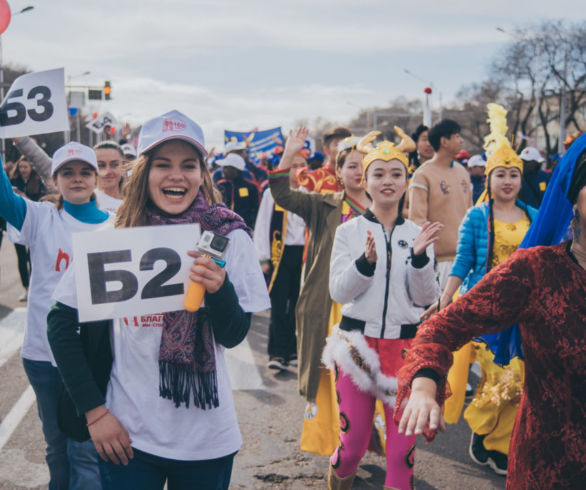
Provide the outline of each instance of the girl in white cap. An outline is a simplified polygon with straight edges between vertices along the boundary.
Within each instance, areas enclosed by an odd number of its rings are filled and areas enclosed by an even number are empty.
[[[169,489],[207,488],[227,489],[230,481],[233,459],[242,442],[237,422],[223,350],[241,343],[249,330],[251,313],[270,308],[270,303],[248,227],[239,216],[218,202],[205,161],[206,152],[201,127],[179,112],[173,111],[145,123],[139,137],[138,149],[139,155],[128,183],[128,194],[117,214],[115,226],[120,228],[198,222],[202,230],[211,230],[231,240],[225,255],[226,268],[194,251],[190,279],[205,286],[205,307],[194,313],[180,311],[112,320],[111,342],[105,342],[99,358],[112,360],[111,365],[92,364],[91,348],[84,352],[75,334],[78,327],[74,270],[60,283],[54,297],[58,301],[49,315],[49,339],[65,384],[78,413],[83,414],[91,437],[100,455],[103,484],[105,489],[162,489],[167,481]]]
[[[45,440],[47,444],[46,458],[50,473],[50,489],[100,489],[96,450],[88,443],[79,443],[67,438],[58,425],[57,418],[57,407],[62,384],[47,340],[46,327],[47,314],[52,303],[51,296],[57,283],[72,261],[72,233],[91,230],[108,220],[109,214],[98,209],[94,195],[97,179],[97,160],[92,148],[76,143],[69,143],[56,151],[53,157],[51,173],[54,183],[61,195],[57,206],[48,202],[34,202],[15,194],[5,172],[0,170],[0,214],[9,224],[9,233],[11,240],[29,247],[32,267],[28,303],[26,331],[22,351],[24,369],[35,392]]]

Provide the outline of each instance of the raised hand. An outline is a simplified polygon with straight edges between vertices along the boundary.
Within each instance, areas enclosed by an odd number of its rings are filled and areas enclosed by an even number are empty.
[[[367,237],[365,247],[365,256],[367,261],[371,264],[375,263],[377,261],[377,257],[376,246],[374,238],[370,230],[367,230]]]
[[[413,244],[413,254],[417,256],[423,254],[427,247],[439,239],[439,233],[444,225],[439,222],[429,223],[431,222],[427,222],[423,225],[422,229],[416,238]]]
[[[301,127],[290,131],[285,146],[284,153],[287,154],[294,155],[305,147],[305,143],[309,134],[309,129],[305,127]]]

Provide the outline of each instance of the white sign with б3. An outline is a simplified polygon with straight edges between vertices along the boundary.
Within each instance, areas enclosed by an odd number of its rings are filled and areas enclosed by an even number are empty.
[[[65,98],[64,77],[64,68],[50,70],[26,74],[19,77],[14,81],[0,107],[0,137],[1,139],[69,130],[69,120]]]
[[[184,309],[183,303],[189,280],[189,270],[194,260],[186,252],[195,249],[200,236],[200,224],[180,224],[174,225],[139,227],[77,233],[73,235],[73,250],[79,318],[80,322],[95,321],[144,314],[162,313]]]

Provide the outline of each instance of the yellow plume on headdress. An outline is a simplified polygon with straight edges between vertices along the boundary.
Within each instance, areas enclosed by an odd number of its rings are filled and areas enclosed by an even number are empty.
[[[508,129],[506,119],[507,112],[505,108],[500,105],[493,103],[487,104],[488,114],[488,121],[490,128],[490,133],[484,138],[484,147],[487,157],[487,165],[485,171],[486,176],[490,175],[491,171],[498,167],[512,168],[516,168],[523,172],[523,162],[513,149],[506,135]]]

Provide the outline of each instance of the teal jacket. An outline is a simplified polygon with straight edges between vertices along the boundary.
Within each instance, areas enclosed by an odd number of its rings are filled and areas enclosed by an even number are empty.
[[[458,233],[457,254],[450,275],[459,276],[463,281],[460,291],[461,295],[471,289],[484,275],[487,271],[487,265],[489,238],[489,206],[486,202],[470,208],[467,212],[459,228]],[[516,205],[526,213],[532,223],[537,214],[537,210],[521,201],[516,201]]]

